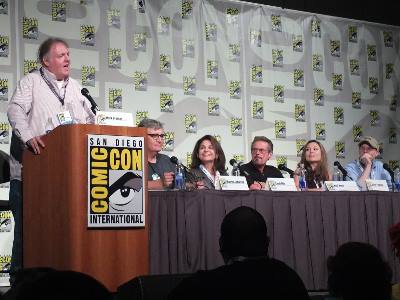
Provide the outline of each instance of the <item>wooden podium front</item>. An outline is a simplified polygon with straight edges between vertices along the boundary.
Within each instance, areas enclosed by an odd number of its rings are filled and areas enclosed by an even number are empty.
[[[49,267],[79,271],[91,275],[104,284],[112,291],[116,291],[117,287],[123,283],[139,275],[145,275],[149,273],[149,218],[147,196],[147,152],[144,153],[145,203],[145,212],[146,226],[142,228],[121,228],[99,229],[88,228],[87,224],[88,206],[88,171],[87,134],[122,136],[145,136],[147,130],[143,128],[90,125],[70,125],[58,127],[43,138],[45,147],[40,155],[35,155],[29,151],[24,152],[23,163],[23,243],[24,267]]]

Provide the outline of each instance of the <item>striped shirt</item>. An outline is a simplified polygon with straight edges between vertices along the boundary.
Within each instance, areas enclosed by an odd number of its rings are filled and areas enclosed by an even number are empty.
[[[26,142],[34,137],[44,135],[47,131],[51,130],[60,125],[57,114],[62,112],[69,111],[75,123],[85,124],[86,123],[94,123],[94,116],[85,97],[81,93],[81,87],[77,81],[71,78],[66,79],[59,89],[55,75],[42,67],[43,73],[53,87],[53,91],[47,84],[38,71],[28,74],[19,81],[8,106],[8,118],[13,131],[10,150],[10,179],[21,180],[22,154],[23,150],[26,149]],[[65,95],[64,102],[64,106],[54,93],[55,91],[61,98]]]

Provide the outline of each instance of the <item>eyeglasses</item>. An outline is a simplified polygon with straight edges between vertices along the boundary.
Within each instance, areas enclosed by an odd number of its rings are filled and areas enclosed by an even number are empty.
[[[151,137],[155,140],[159,139],[163,140],[165,136],[165,134],[149,134],[147,135]]]
[[[262,154],[268,153],[271,151],[268,149],[262,149],[256,148],[252,148],[251,151],[251,153],[256,154],[254,153],[260,152]]]

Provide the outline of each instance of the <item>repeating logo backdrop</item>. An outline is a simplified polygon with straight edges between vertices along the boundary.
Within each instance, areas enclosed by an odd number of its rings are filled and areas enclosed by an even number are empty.
[[[25,74],[37,68],[36,55],[38,45],[49,36],[62,37],[70,44],[73,77],[89,90],[103,110],[132,112],[137,123],[144,117],[156,118],[165,124],[166,135],[165,152],[176,156],[186,163],[190,163],[192,150],[196,140],[204,134],[212,134],[220,141],[228,159],[233,158],[247,161],[250,157],[249,145],[254,135],[265,135],[274,142],[274,156],[271,164],[284,163],[294,169],[304,144],[310,138],[320,140],[327,150],[330,161],[338,160],[343,164],[357,157],[357,143],[362,135],[373,135],[383,144],[382,159],[393,166],[399,164],[399,148],[397,136],[399,132],[399,36],[400,28],[239,2],[202,0],[161,0],[155,1],[133,0],[118,1],[104,0],[60,0],[46,1],[0,0],[0,119],[1,127],[0,149],[9,152],[9,127],[6,115],[7,104],[18,80]]]

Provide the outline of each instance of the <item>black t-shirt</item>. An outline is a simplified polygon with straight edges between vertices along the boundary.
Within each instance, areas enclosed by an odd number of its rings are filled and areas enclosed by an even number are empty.
[[[255,299],[288,300],[305,300],[309,299],[307,291],[302,281],[295,271],[281,261],[271,258],[267,258],[248,259],[240,262],[236,262],[208,271],[199,271],[191,277],[185,278],[172,292],[167,299],[171,300],[176,299],[230,299]]]
[[[257,169],[251,161],[249,163],[242,165],[239,167],[240,173],[241,176],[245,176],[248,184],[249,186],[255,182],[255,181],[260,182],[264,182],[269,178],[283,178],[283,176],[280,171],[276,168],[272,166],[268,165],[265,165],[262,173]]]
[[[166,155],[158,153],[156,157],[156,163],[148,163],[148,180],[153,181],[151,180],[159,179],[163,176],[165,172],[175,172],[176,167],[177,166],[170,161],[170,157]]]

